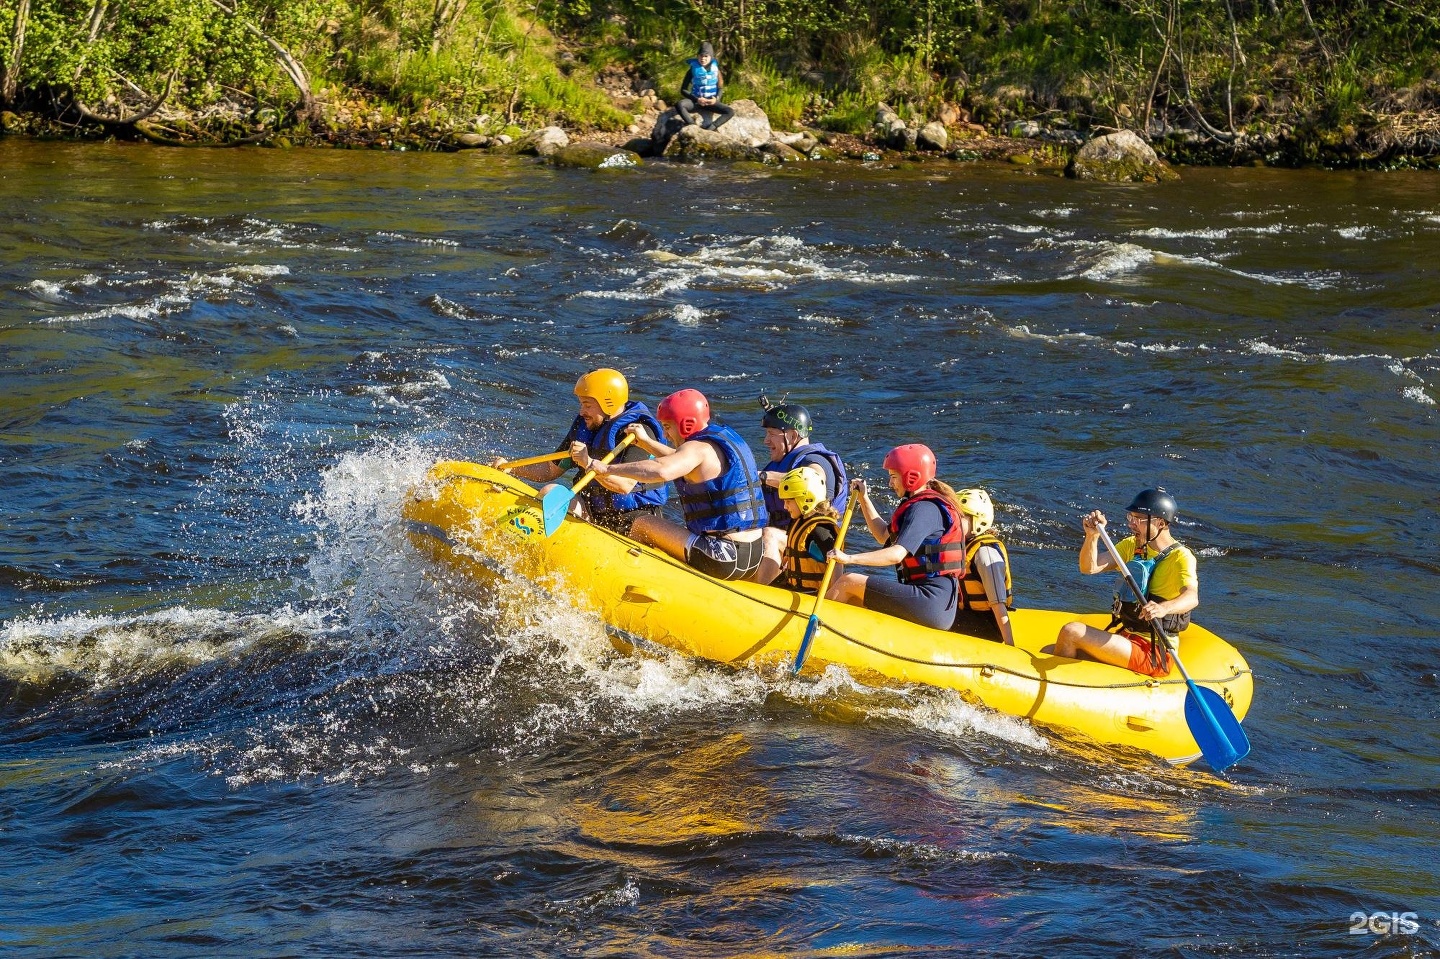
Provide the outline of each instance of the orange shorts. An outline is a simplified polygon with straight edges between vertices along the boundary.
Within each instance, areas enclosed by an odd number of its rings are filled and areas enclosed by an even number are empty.
[[[1142,675],[1157,677],[1166,677],[1170,671],[1170,658],[1168,650],[1163,643],[1159,643],[1161,658],[1161,667],[1157,669],[1153,664],[1152,651],[1157,645],[1157,641],[1147,637],[1143,637],[1127,631],[1121,630],[1116,634],[1129,640],[1131,644],[1131,652],[1127,666],[1130,670]]]

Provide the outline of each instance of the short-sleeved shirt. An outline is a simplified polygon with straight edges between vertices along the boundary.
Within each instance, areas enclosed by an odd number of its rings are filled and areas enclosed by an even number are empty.
[[[940,537],[945,531],[945,514],[937,503],[927,500],[922,500],[909,507],[902,517],[900,529],[890,544],[903,546],[910,555],[914,556],[926,540]]]
[[[1198,587],[1198,579],[1196,559],[1192,551],[1182,544],[1177,543],[1175,547],[1162,561],[1157,563],[1153,571],[1146,592],[1164,601],[1173,599],[1181,594],[1188,587]],[[1135,558],[1136,542],[1134,535],[1117,542],[1116,549],[1126,563]],[[1147,545],[1141,559],[1152,559],[1160,552]]]

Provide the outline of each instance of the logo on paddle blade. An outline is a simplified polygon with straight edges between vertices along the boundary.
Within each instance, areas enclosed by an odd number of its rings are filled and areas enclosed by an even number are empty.
[[[543,518],[533,507],[521,506],[513,509],[502,518],[502,523],[505,529],[517,536],[523,538],[528,538],[543,530]]]

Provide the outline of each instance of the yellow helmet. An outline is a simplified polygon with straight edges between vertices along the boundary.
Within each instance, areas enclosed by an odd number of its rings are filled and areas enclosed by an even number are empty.
[[[969,488],[958,492],[957,497],[961,510],[972,518],[972,535],[984,532],[992,526],[994,521],[994,509],[989,494],[982,488]]]
[[[577,380],[574,390],[576,397],[588,397],[596,401],[607,418],[612,417],[623,409],[628,401],[628,384],[624,376],[619,371],[608,368],[601,368],[583,375]]]
[[[786,473],[781,481],[778,492],[779,496],[782,500],[791,499],[795,500],[801,511],[802,515],[810,513],[818,503],[827,499],[826,483],[824,477],[816,470],[806,467],[798,467]]]

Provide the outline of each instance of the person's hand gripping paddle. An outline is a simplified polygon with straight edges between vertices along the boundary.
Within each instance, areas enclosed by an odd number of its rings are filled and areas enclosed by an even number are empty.
[[[1166,633],[1160,621],[1152,620],[1152,625],[1158,637],[1166,644],[1188,687],[1185,709],[1186,723],[1207,763],[1217,772],[1221,772],[1245,757],[1251,748],[1247,737],[1230,707],[1220,695],[1209,688],[1200,686],[1191,679],[1178,653],[1178,641]],[[1148,601],[1103,526],[1097,526],[1098,533],[1119,571],[1142,606]]]
[[[595,469],[591,468],[571,487],[556,486],[547,491],[541,499],[544,535],[549,538],[559,529],[576,494],[596,477]],[[635,440],[634,434],[627,434],[600,462],[607,465]]]

